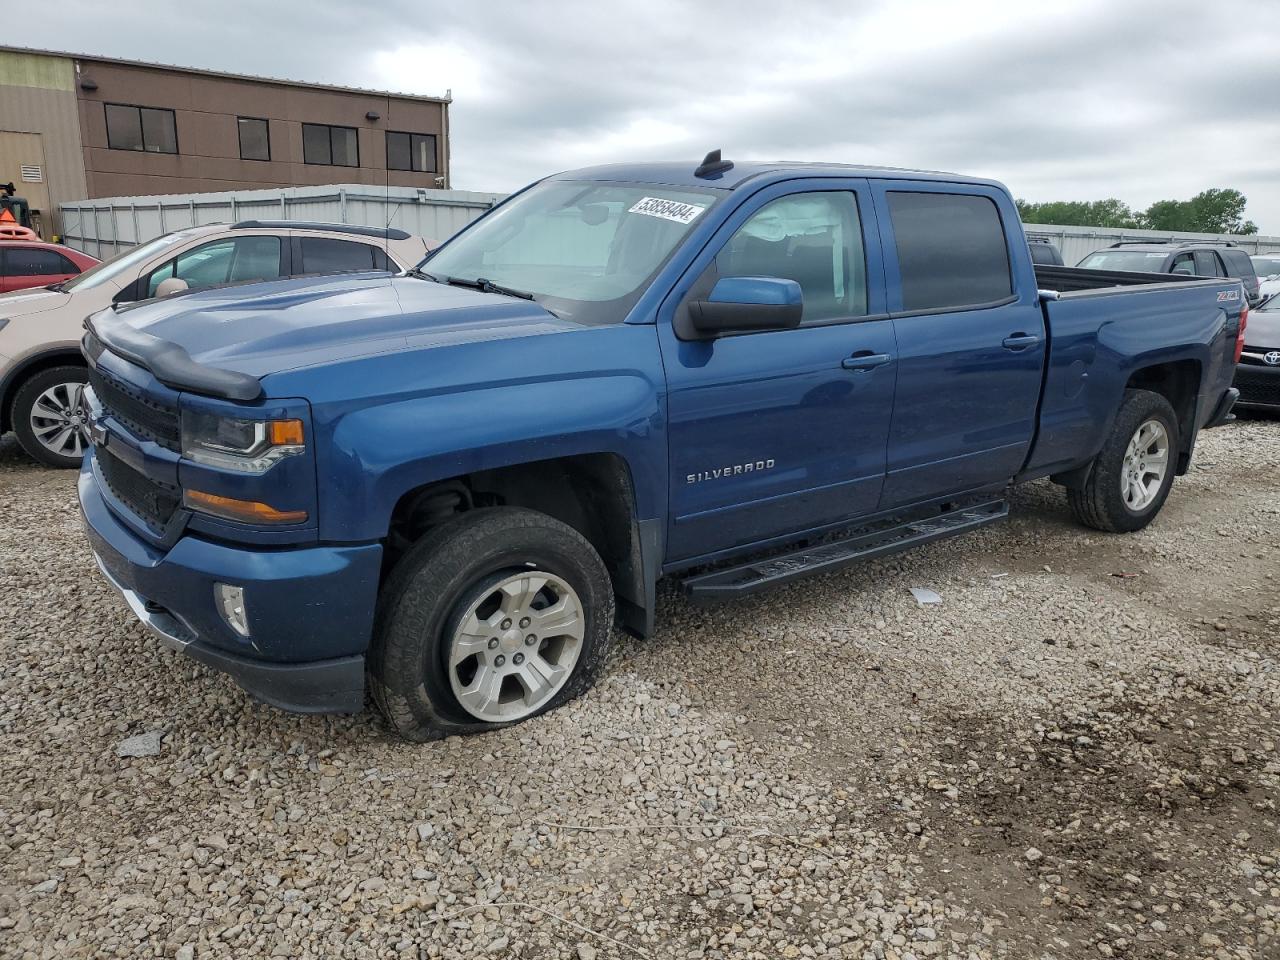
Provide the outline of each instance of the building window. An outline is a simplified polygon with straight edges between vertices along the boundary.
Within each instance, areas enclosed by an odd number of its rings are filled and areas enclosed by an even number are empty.
[[[268,121],[264,119],[237,117],[240,153],[241,159],[267,161],[271,159],[270,152],[269,129]]]
[[[105,114],[108,146],[113,149],[172,154],[178,153],[174,110],[114,104],[105,104]]]
[[[435,135],[388,131],[386,135],[387,163],[388,169],[418,172],[437,172]]]
[[[359,154],[356,128],[303,123],[304,163],[311,164],[355,167],[359,167]]]

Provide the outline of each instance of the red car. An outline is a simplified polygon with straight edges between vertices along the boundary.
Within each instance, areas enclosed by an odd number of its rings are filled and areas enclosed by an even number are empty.
[[[98,264],[98,259],[61,245],[35,240],[0,240],[0,293],[45,286],[67,280]]]

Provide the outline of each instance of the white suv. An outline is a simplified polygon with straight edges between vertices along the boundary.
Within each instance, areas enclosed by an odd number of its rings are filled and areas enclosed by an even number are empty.
[[[403,271],[418,263],[434,244],[400,230],[289,221],[245,221],[183,229],[146,242],[63,283],[0,295],[0,432],[13,431],[24,450],[37,460],[55,467],[78,467],[87,442],[77,403],[87,376],[80,345],[85,317],[110,305],[169,295],[182,290],[303,275],[352,271]]]

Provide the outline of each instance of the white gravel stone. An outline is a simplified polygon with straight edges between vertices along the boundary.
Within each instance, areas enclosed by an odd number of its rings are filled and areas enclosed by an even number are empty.
[[[9,439],[0,442],[0,938],[4,959],[251,957],[452,960],[474,957],[684,960],[1037,960],[1044,956],[1280,957],[1280,857],[1271,802],[1280,780],[1280,421],[1258,419],[1207,432],[1157,523],[1136,535],[1106,536],[1073,525],[1060,489],[1042,482],[1015,491],[1007,524],[728,604],[696,606],[663,584],[657,634],[644,642],[622,637],[596,688],[562,708],[508,730],[423,744],[397,742],[372,712],[350,717],[293,716],[253,703],[227,678],[160,648],[101,579],[80,530],[72,473],[33,466]],[[136,731],[150,731],[156,749],[136,764],[116,755]],[[907,588],[929,583],[946,601],[920,610]]]

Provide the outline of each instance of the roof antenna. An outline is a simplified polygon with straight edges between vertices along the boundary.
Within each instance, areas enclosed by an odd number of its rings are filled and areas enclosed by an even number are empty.
[[[725,172],[733,168],[734,164],[730,161],[721,160],[721,149],[716,149],[709,152],[694,172],[694,176],[698,178],[714,179],[718,178]]]

